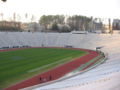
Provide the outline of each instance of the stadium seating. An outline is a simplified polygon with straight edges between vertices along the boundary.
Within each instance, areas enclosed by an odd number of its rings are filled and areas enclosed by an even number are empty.
[[[65,45],[72,46],[78,48],[84,48],[96,50],[94,49],[98,46],[103,46],[103,48],[101,50],[108,54],[108,60],[104,63],[91,70],[84,73],[70,78],[63,81],[58,82],[45,86],[41,87],[38,85],[33,89],[38,90],[45,90],[43,89],[51,90],[55,89],[55,90],[59,89],[59,90],[63,89],[72,90],[112,90],[114,89],[112,88],[117,88],[113,90],[119,90],[120,90],[120,88],[118,87],[120,84],[119,80],[120,76],[120,45],[120,35],[118,34],[112,34],[114,35],[106,34],[81,34],[63,33],[43,33],[21,32],[0,32],[0,48],[5,47],[19,46],[23,46],[26,45],[36,47],[45,46],[52,47],[50,46],[57,47],[62,47],[67,46]]]

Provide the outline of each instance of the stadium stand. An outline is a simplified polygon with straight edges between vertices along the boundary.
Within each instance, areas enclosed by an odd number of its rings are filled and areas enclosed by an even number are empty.
[[[120,90],[120,86],[119,88],[120,82],[119,83],[120,79],[120,46],[119,48],[120,42],[120,35],[118,34],[111,35],[109,34],[80,34],[62,33],[41,33],[23,32],[0,32],[0,48],[4,47],[23,46],[31,46],[36,47],[45,46],[62,47],[67,46],[65,45],[72,46],[78,48],[82,48],[91,49],[95,50],[97,46],[104,46],[101,50],[108,54],[108,60],[104,63],[98,66],[91,70],[84,73],[70,78],[63,81],[58,82],[50,84],[45,86],[37,85],[33,87],[27,88],[24,90],[28,90],[31,88],[35,90],[59,90],[57,89],[62,90]]]

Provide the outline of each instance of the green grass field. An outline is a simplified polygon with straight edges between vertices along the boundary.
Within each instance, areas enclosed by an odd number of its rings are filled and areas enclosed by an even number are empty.
[[[12,51],[0,52],[0,88],[4,88],[21,81],[29,78],[33,76],[38,74],[39,73],[44,72],[57,66],[67,62],[74,59],[74,58],[79,57],[88,53],[83,51],[78,50],[74,50],[59,48],[27,48],[29,49],[24,49]]]

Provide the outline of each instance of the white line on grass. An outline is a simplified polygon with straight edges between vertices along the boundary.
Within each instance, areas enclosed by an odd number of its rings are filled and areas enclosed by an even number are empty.
[[[60,63],[69,59],[69,60],[73,58],[72,57],[68,57],[61,60],[57,61],[56,62],[45,65],[34,69],[27,71],[30,72],[28,73],[33,72],[43,69],[52,65]]]

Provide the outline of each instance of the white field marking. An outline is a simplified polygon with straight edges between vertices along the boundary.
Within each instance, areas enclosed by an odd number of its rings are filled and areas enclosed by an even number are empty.
[[[41,67],[39,67],[28,71],[26,71],[30,73],[31,72],[37,71],[43,69],[47,67],[61,62],[66,60],[71,59],[72,61],[72,57],[68,57],[68,58],[63,59],[55,62],[53,63],[48,64]]]

